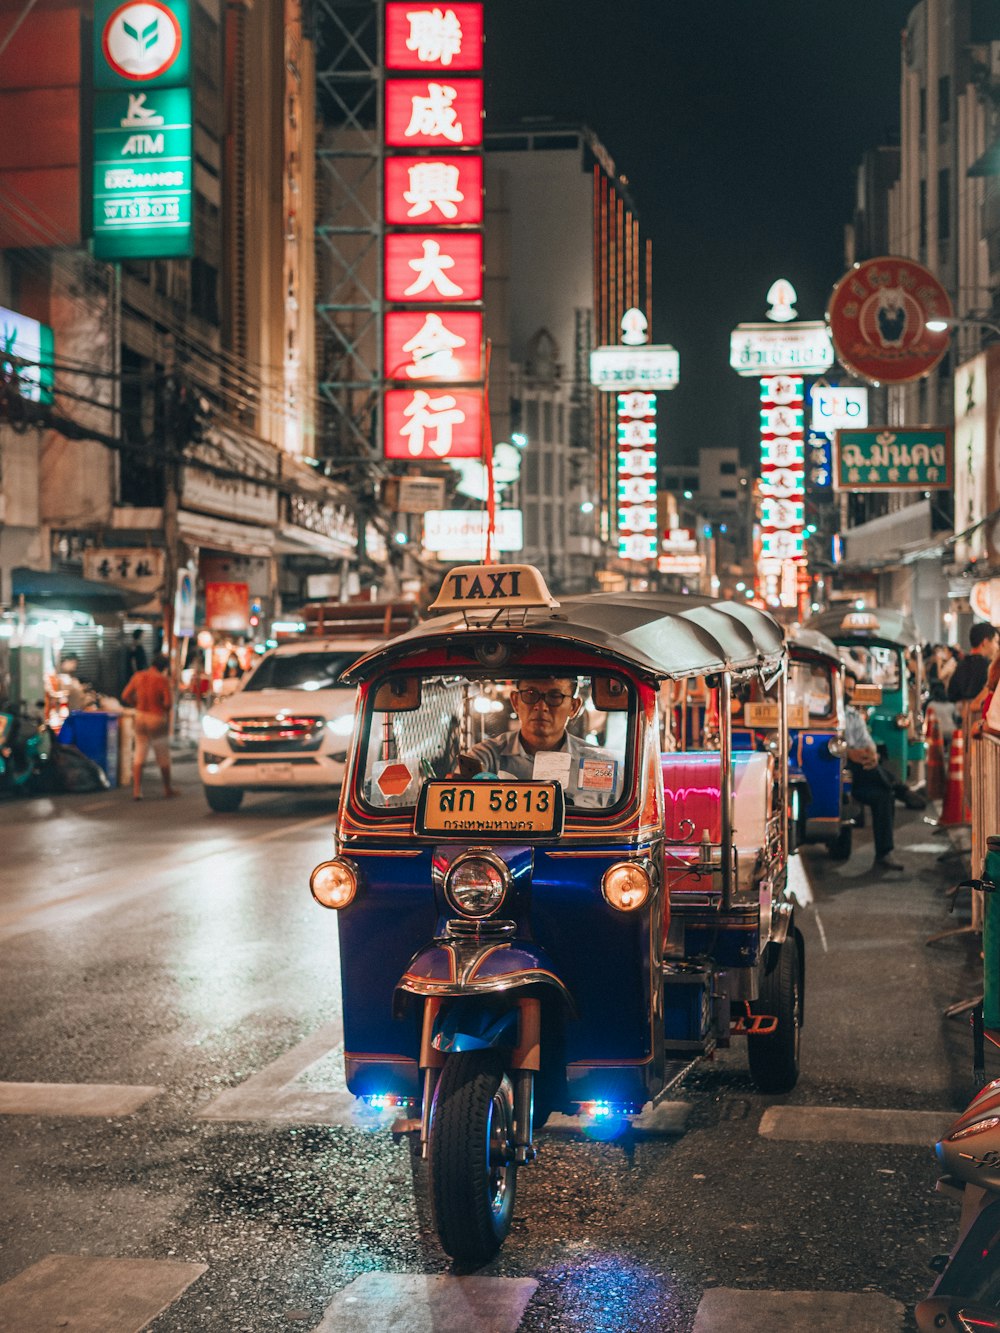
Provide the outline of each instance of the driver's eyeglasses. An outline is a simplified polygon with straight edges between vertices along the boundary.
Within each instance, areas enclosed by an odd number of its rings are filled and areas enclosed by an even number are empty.
[[[519,691],[520,699],[531,708],[543,701],[551,708],[558,708],[566,700],[574,696],[557,690],[543,691],[531,687]]]

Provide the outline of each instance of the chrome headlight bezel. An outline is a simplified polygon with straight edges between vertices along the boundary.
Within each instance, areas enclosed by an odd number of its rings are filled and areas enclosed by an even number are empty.
[[[483,920],[495,915],[501,908],[513,883],[513,878],[507,864],[491,849],[471,848],[453,861],[445,873],[443,884],[447,904],[462,917],[477,920]],[[462,894],[472,894],[488,885],[490,897],[477,906],[472,898],[462,899]],[[478,871],[482,878],[480,885],[456,886],[456,881],[464,875],[474,874]]]

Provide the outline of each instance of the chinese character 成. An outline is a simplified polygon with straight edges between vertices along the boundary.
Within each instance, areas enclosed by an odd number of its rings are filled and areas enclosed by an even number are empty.
[[[458,94],[456,88],[432,82],[428,84],[427,97],[415,96],[411,98],[411,119],[404,133],[407,138],[418,135],[444,138],[456,144],[463,142],[464,132],[457,118],[453,103]]]
[[[425,162],[408,167],[409,187],[402,196],[408,205],[407,216],[414,218],[420,217],[436,207],[445,218],[454,219],[457,215],[457,205],[464,202],[465,195],[458,189],[459,167],[443,162]]]
[[[412,363],[405,367],[407,376],[411,378],[440,379],[452,378],[457,374],[459,367],[452,354],[454,350],[465,345],[466,340],[448,330],[440,316],[432,312],[427,314],[423,326],[403,346],[403,350],[411,354]]]
[[[423,390],[416,390],[411,402],[403,412],[408,421],[400,430],[400,434],[408,438],[409,453],[414,457],[422,455],[426,447],[439,457],[446,457],[451,451],[453,427],[465,420],[465,413],[458,408],[454,396],[446,394],[433,398]]]
[[[411,33],[406,42],[407,50],[415,52],[419,61],[434,62],[447,66],[462,49],[462,27],[453,10],[443,10],[436,8],[428,10],[416,10],[407,13]]]
[[[433,286],[441,296],[455,297],[463,295],[463,288],[450,279],[445,271],[455,266],[455,259],[450,255],[442,254],[440,244],[435,240],[427,239],[422,242],[423,258],[409,260],[408,264],[418,275],[414,282],[403,291],[405,296],[414,296]]]

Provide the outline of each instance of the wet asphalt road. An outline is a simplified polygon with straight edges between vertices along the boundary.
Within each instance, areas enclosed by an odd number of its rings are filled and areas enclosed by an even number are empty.
[[[306,884],[311,867],[329,852],[333,802],[327,797],[252,796],[236,816],[211,815],[203,803],[192,766],[178,767],[182,799],[133,803],[124,792],[0,803],[0,1099],[11,1084],[126,1085],[152,1091],[131,1114],[0,1114],[0,1172],[6,1198],[0,1225],[0,1283],[9,1283],[48,1255],[132,1258],[203,1266],[149,1326],[157,1333],[317,1328],[342,1289],[365,1272],[452,1274],[430,1228],[424,1175],[408,1142],[351,1123],[299,1124],[273,1091],[280,1085],[337,1098],[339,992],[335,917],[312,904]],[[684,1132],[621,1145],[546,1133],[538,1164],[520,1174],[516,1225],[501,1256],[480,1273],[538,1282],[519,1321],[496,1330],[672,1330],[713,1329],[702,1305],[711,1289],[860,1294],[892,1319],[852,1327],[911,1328],[912,1303],[930,1287],[929,1257],[951,1247],[956,1206],[934,1195],[933,1141],[892,1144],[837,1140],[822,1115],[815,1138],[773,1138],[760,1133],[767,1108],[858,1108],[936,1112],[960,1109],[971,1093],[968,1025],[941,1018],[943,1007],[977,991],[978,953],[967,934],[928,949],[925,938],[964,919],[947,917],[943,890],[960,878],[961,863],[938,861],[945,844],[915,813],[898,809],[897,839],[906,874],[872,879],[870,832],[858,834],[853,859],[835,866],[821,849],[806,849],[797,883],[811,902],[797,914],[808,948],[802,1079],[791,1095],[767,1098],[753,1092],[740,1045],[701,1066],[675,1095],[687,1105]],[[237,1099],[236,1119],[206,1119],[224,1092]],[[257,1114],[240,1119],[240,1099],[255,1089]],[[21,1331],[5,1306],[0,1286],[0,1325]]]

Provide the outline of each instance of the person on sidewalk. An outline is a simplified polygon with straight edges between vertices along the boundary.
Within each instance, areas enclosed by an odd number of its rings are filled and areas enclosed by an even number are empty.
[[[893,779],[880,765],[876,746],[862,714],[851,702],[856,681],[849,671],[845,673],[845,690],[847,698],[846,721],[847,756],[852,776],[852,792],[854,799],[871,808],[875,853],[873,868],[876,872],[891,871],[902,871],[905,867],[891,856],[894,846],[894,822],[895,800]]]
[[[171,782],[169,731],[172,706],[172,692],[168,676],[169,660],[165,654],[157,654],[151,666],[134,674],[122,692],[122,701],[136,709],[134,735],[133,794],[135,800],[142,799],[141,785],[143,769],[149,749],[152,749],[162,775],[165,797],[173,797],[179,794]]]

